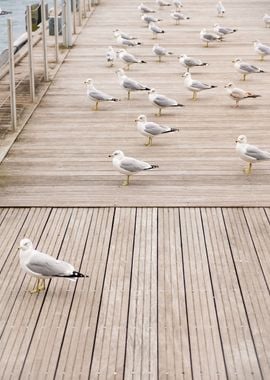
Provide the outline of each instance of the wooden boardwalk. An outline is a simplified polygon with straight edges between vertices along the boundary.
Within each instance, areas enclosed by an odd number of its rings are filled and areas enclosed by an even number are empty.
[[[269,108],[270,63],[268,58],[261,63],[254,51],[252,41],[256,39],[269,40],[269,30],[263,26],[262,16],[267,9],[268,1],[226,1],[227,15],[221,20],[216,15],[215,7],[212,1],[204,1],[202,13],[198,3],[188,0],[184,10],[192,19],[177,26],[169,16],[170,11],[162,10],[157,13],[165,20],[161,24],[167,33],[158,38],[158,42],[176,53],[159,65],[152,53],[152,47],[155,42],[147,28],[143,26],[136,8],[139,2],[134,0],[113,2],[104,0],[89,19],[61,67],[56,74],[45,96],[0,167],[0,206],[11,206],[162,206],[268,206],[270,197],[270,165],[266,163],[255,165],[253,176],[245,176],[242,171],[244,164],[235,153],[235,139],[241,134],[246,134],[250,142],[270,151]],[[105,66],[105,55],[108,45],[112,45],[117,49],[112,31],[117,27],[138,36],[144,45],[130,49],[134,54],[145,59],[148,63],[131,68],[129,75],[186,105],[182,109],[165,111],[159,122],[182,129],[178,134],[157,137],[151,149],[144,146],[144,138],[136,132],[134,119],[143,113],[153,120],[159,120],[154,116],[155,110],[145,93],[133,94],[131,101],[127,101],[125,92],[119,85],[115,72],[117,67],[123,67],[119,61],[112,69]],[[160,165],[158,170],[135,176],[129,188],[121,188],[122,176],[114,170],[108,155],[118,148],[127,154]],[[193,76],[208,83],[217,84],[218,88],[199,94],[199,99],[195,102],[191,100],[191,93],[184,88],[182,74],[183,70],[176,57],[183,52],[204,59],[210,66],[193,69]],[[210,28],[217,22],[238,28],[238,32],[227,37],[223,43],[211,45],[207,50],[199,40],[199,32],[204,27]],[[87,77],[92,77],[96,87],[122,99],[119,103],[101,105],[99,113],[92,111],[83,82]],[[258,99],[244,101],[238,110],[232,107],[233,103],[226,93],[224,85],[233,80],[239,86],[263,95]],[[267,73],[251,75],[246,82],[240,81],[240,74],[235,71],[231,60],[238,56],[264,68]]]
[[[157,42],[176,53],[158,65],[151,51],[155,40],[142,24],[137,9],[139,0],[103,0],[84,25],[73,48],[62,56],[63,64],[51,71],[52,82],[39,89],[46,94],[33,112],[33,105],[24,111],[28,116],[33,113],[0,166],[0,357],[1,379],[69,379],[195,380],[224,379],[253,380],[270,378],[270,300],[269,296],[270,276],[270,167],[268,162],[256,165],[252,176],[245,176],[242,171],[244,165],[234,152],[235,137],[245,133],[252,143],[270,150],[269,109],[270,62],[268,58],[261,64],[253,51],[252,40],[269,41],[269,29],[263,28],[262,17],[269,5],[267,1],[244,1],[226,0],[227,14],[223,21],[216,17],[215,2],[208,0],[200,2],[186,0],[184,11],[192,19],[178,26],[171,21],[168,9],[157,11],[166,32]],[[111,33],[117,27],[138,36],[144,44],[129,50],[148,63],[131,69],[129,75],[186,105],[183,109],[166,111],[158,120],[146,94],[132,94],[130,102],[118,83],[115,72],[121,62],[109,69],[105,63],[105,53],[109,45],[116,47]],[[44,294],[32,295],[27,292],[34,282],[20,270],[17,249],[20,239],[30,237],[36,248],[70,263],[90,277],[74,283],[60,279],[50,281]],[[113,169],[108,155],[117,149],[160,166],[158,170],[133,177],[129,187],[121,187],[122,176]],[[201,94],[195,103],[183,85],[182,70],[176,57],[183,52],[209,61],[209,66],[192,70],[193,77],[217,85],[216,89]],[[144,147],[144,140],[135,129],[134,119],[143,112],[150,119],[181,129],[179,133],[156,138],[152,147]],[[238,28],[237,33],[206,49],[199,40],[199,30],[218,22]],[[99,113],[92,111],[82,82],[90,76],[96,87],[122,99],[117,104],[101,104]],[[240,87],[261,94],[262,98],[244,101],[239,109],[234,109],[223,88],[232,79]],[[242,83],[231,62],[237,56],[264,68],[266,73],[252,76]],[[0,90],[7,87],[8,77],[0,81]],[[39,57],[41,50],[38,44],[35,51]],[[25,68],[25,59],[17,70]],[[155,7],[154,0],[147,5]]]
[[[270,369],[270,324],[269,320],[270,304],[269,292],[270,266],[269,256],[270,234],[270,209],[237,208],[233,209],[203,208],[6,208],[0,210],[1,294],[1,352],[0,356],[1,378],[28,379],[177,379],[268,379]],[[60,258],[71,262],[90,277],[75,283],[60,279],[50,281],[46,293],[32,295],[26,291],[34,282],[19,269],[17,248],[20,238],[30,236],[38,248]]]

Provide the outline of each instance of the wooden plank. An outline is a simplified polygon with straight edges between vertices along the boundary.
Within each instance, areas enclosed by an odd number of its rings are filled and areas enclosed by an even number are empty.
[[[153,379],[158,379],[158,356],[157,333],[157,315],[158,311],[157,302],[157,259],[157,209],[138,209],[136,216],[136,223],[133,260],[128,318],[125,369],[124,375],[125,379],[134,379],[138,378]]]
[[[243,214],[243,210],[239,209],[224,210],[224,215],[228,233],[231,244],[232,253],[236,268],[239,283],[241,290],[243,301],[248,317],[248,324],[244,327],[249,331],[252,336],[256,357],[252,356],[250,359],[252,370],[254,373],[253,367],[257,367],[259,362],[260,375],[264,379],[266,372],[269,372],[269,359],[266,354],[268,343],[266,337],[269,332],[270,325],[264,322],[269,310],[269,291],[264,280],[258,260],[246,221]],[[258,275],[251,275],[255,273]]]
[[[201,220],[200,211],[197,209],[180,209],[180,217],[183,251],[184,271],[186,287],[187,306],[190,340],[193,377],[203,377],[210,378],[213,373],[218,373],[225,374],[224,361],[219,334],[211,284],[209,276],[209,270]]]
[[[206,244],[209,260],[211,275],[219,326],[228,379],[236,376],[240,378],[248,378],[254,376],[260,378],[260,373],[256,362],[251,364],[251,362],[256,356],[250,332],[247,327],[248,325],[248,318],[242,298],[241,289],[235,269],[234,262],[231,252],[231,242],[228,238],[223,216],[222,209],[202,209],[202,215]]]
[[[96,335],[95,347],[90,374],[94,378],[109,378],[122,379],[124,370],[124,360],[126,345],[126,331],[128,312],[130,278],[132,266],[133,245],[135,225],[136,209],[116,209],[116,210],[108,260],[100,309],[99,318]]]
[[[68,321],[67,330],[64,337],[56,373],[56,377],[63,377],[67,375],[73,377],[77,377],[80,373],[82,377],[87,378],[89,374],[91,365],[91,359],[94,354],[96,328],[98,323],[100,302],[102,297],[103,287],[103,282],[105,277],[110,241],[114,213],[114,209],[93,209],[91,221],[87,239],[85,243],[85,253],[83,259],[83,265],[87,274],[90,276],[88,280],[78,284],[79,297],[74,298]]]
[[[159,375],[161,379],[181,379],[192,378],[192,366],[190,353],[188,321],[187,314],[185,279],[183,273],[183,261],[182,256],[179,211],[179,209],[159,209],[158,216],[158,245],[159,249],[158,262],[158,330],[159,356]]]

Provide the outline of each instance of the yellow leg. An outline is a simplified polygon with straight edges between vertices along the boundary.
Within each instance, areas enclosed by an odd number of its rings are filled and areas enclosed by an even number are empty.
[[[243,81],[247,80],[246,79],[246,75],[248,74],[243,74]]]
[[[194,91],[193,92],[192,100],[196,100],[197,98],[197,93],[198,92]]]
[[[38,293],[39,291],[39,286],[38,288],[39,283],[39,279],[37,279],[35,283],[35,285],[33,289],[31,290],[30,291],[31,294]]]
[[[260,60],[263,61],[264,59],[264,55],[261,55],[261,56]]]
[[[150,136],[149,135],[148,140],[144,145],[147,146],[152,146],[152,137]]]
[[[247,175],[250,175],[252,172],[252,163],[249,163],[248,169],[247,167],[244,171]]]
[[[95,107],[92,109],[95,111],[99,110],[98,109],[98,101],[95,102]]]
[[[161,62],[161,56],[158,56],[158,62]]]
[[[128,174],[126,180],[123,181],[122,185],[124,186],[128,186],[129,184],[129,177],[130,177]]]
[[[159,112],[158,112],[157,116],[161,116],[161,108],[159,108]]]
[[[38,286],[38,290],[41,291],[45,290],[45,280],[44,279],[40,279],[39,282]]]
[[[126,99],[130,100],[130,91],[128,91],[128,98]]]

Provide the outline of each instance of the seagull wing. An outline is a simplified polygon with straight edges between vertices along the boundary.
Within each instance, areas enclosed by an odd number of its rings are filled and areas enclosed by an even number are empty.
[[[56,277],[65,276],[73,273],[74,267],[70,264],[66,262],[58,260],[48,255],[36,251],[32,256],[30,260],[27,264],[28,269],[33,272],[42,276],[52,277]]]

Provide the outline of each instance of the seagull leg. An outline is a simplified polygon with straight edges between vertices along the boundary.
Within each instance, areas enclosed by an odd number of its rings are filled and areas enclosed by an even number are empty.
[[[198,92],[194,91],[193,92],[192,100],[196,100],[197,98],[197,93]]]
[[[122,184],[124,186],[128,186],[129,184],[129,179],[130,175],[127,175],[126,181],[125,179]]]
[[[39,283],[39,279],[37,279],[35,283],[35,285],[33,289],[31,290],[30,291],[31,294],[38,293],[39,291],[39,286],[38,288]]]
[[[158,62],[161,62],[161,56],[158,56]]]
[[[206,47],[208,47],[209,42],[207,40],[205,48]]]
[[[163,109],[159,108],[158,116],[161,116],[161,110]]]
[[[150,136],[149,135],[148,140],[144,145],[147,146],[152,146],[152,137]]]
[[[263,61],[264,59],[264,55],[261,55],[261,56],[260,60]]]
[[[45,280],[44,279],[40,279],[39,282],[38,287],[38,291],[42,291],[45,290]]]
[[[95,105],[94,111],[97,111],[98,109],[98,100],[97,102],[96,100]]]
[[[246,79],[246,75],[248,74],[243,74],[243,81],[247,80]]]
[[[250,162],[248,166],[248,168],[244,169],[245,174],[250,175],[252,171],[252,163]]]
[[[130,91],[128,91],[128,98],[126,99],[130,100]]]

